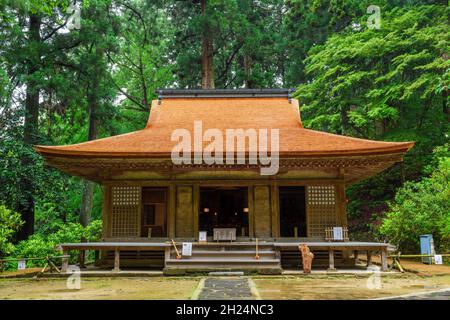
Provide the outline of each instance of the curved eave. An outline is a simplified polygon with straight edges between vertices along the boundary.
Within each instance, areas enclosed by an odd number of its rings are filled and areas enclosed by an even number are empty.
[[[414,142],[404,142],[400,143],[387,143],[388,145],[381,147],[361,149],[336,150],[306,151],[285,151],[281,150],[279,153],[280,157],[286,158],[305,157],[326,157],[349,156],[364,156],[390,154],[404,154],[414,146]],[[172,154],[165,152],[133,152],[111,151],[106,152],[96,151],[73,150],[69,150],[62,147],[45,146],[35,145],[34,150],[44,156],[65,156],[80,158],[95,158],[99,157],[104,158],[170,158]]]

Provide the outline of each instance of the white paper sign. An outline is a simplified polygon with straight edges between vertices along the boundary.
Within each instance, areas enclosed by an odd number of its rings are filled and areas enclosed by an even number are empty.
[[[182,256],[191,256],[192,254],[192,243],[183,243],[182,248]]]
[[[333,227],[333,239],[336,240],[343,240],[343,228],[341,227]]]
[[[206,242],[207,240],[207,232],[205,231],[200,231],[199,234],[199,242]]]
[[[434,256],[435,264],[440,265],[442,265],[442,255],[436,255]]]
[[[19,260],[18,263],[18,270],[22,270],[26,269],[26,261],[24,260]]]

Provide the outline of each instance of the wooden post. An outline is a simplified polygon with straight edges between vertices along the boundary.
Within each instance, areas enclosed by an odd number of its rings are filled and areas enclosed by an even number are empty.
[[[367,267],[371,267],[372,265],[372,252],[373,251],[369,250],[367,252]]]
[[[359,263],[359,261],[358,254],[359,254],[358,250],[354,250],[353,252],[355,261],[355,265]]]
[[[388,270],[387,253],[387,248],[385,247],[383,248],[381,248],[381,271],[386,271]]]
[[[169,247],[165,247],[165,257],[164,266],[168,265],[167,264],[167,261],[171,258],[170,256],[171,248]]]
[[[168,234],[169,238],[174,238],[175,236],[175,229],[176,225],[175,224],[176,204],[176,188],[175,184],[171,183],[169,186],[169,195],[168,199],[169,203],[168,213],[167,220],[168,218],[167,224],[168,222]]]
[[[334,250],[330,249],[329,250],[329,269],[327,270],[331,271],[335,271],[336,270],[334,264]]]
[[[67,272],[67,270],[69,262],[69,258],[67,257],[63,257],[62,259],[61,272]],[[63,250],[63,254],[64,256],[68,256],[69,252],[68,250]]]
[[[85,268],[85,250],[80,250],[79,253],[79,267],[81,268]]]
[[[248,224],[249,232],[248,236],[251,238],[255,237],[254,236],[254,186],[252,185],[251,184],[248,188],[248,205],[249,211],[247,215],[248,215]]]
[[[115,248],[114,263],[114,267],[113,272],[119,272],[120,270],[120,250],[117,248]]]

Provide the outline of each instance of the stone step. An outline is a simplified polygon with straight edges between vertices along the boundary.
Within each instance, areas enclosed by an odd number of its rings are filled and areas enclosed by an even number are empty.
[[[251,264],[238,264],[218,265],[214,265],[206,263],[202,264],[193,264],[189,265],[185,264],[167,265],[164,270],[172,269],[170,270],[182,270],[202,272],[227,271],[239,271],[248,270],[271,269],[282,269],[278,264],[257,264],[259,265]]]
[[[204,273],[208,274],[210,272],[243,272],[246,274],[256,273],[268,275],[282,274],[282,268],[278,265],[240,265],[218,266],[205,264],[203,265],[184,265],[166,266],[163,270],[164,275],[170,276],[173,275],[183,275],[189,273]]]
[[[233,243],[213,242],[210,242],[206,243],[192,243],[193,250],[194,249],[209,250],[207,249],[217,250],[218,247],[223,248],[235,250],[250,249],[255,249],[256,245],[255,243]],[[273,243],[259,243],[258,246],[261,249],[273,249],[274,247]],[[177,248],[182,248],[181,243],[177,243]]]
[[[231,253],[248,254],[252,254],[256,253],[256,250],[201,250],[193,249],[192,252],[195,253],[202,253],[200,254],[206,253],[204,254],[211,253],[222,253],[226,254]],[[258,250],[258,252],[262,254],[265,253],[274,253],[277,251],[271,250]]]
[[[232,258],[224,259],[219,258],[215,259],[207,258],[193,258],[189,259],[166,259],[166,265],[173,264],[200,264],[204,263],[209,264],[224,264],[222,265],[239,263],[248,264],[279,264],[281,260],[277,259],[259,259],[249,258],[245,259],[239,258],[241,259]]]
[[[239,251],[235,250],[231,251],[232,250],[226,251],[214,251],[206,250],[208,251],[200,250],[193,250],[192,252],[192,256],[230,256],[234,255],[243,256],[247,255],[250,256],[254,256],[256,255],[256,251]],[[258,255],[261,256],[266,256],[268,255],[275,256],[276,252],[272,251],[265,250],[263,251],[258,251]],[[175,256],[176,254],[174,250],[170,253]]]
[[[280,260],[275,258],[277,257],[271,256],[260,256],[259,259],[255,259],[255,256],[229,256],[225,257],[221,256],[193,256],[187,257],[189,256],[183,256],[182,259],[176,259],[176,256],[172,256],[168,259],[173,261],[177,260],[194,261],[198,260],[209,261],[227,261],[231,260],[254,261],[270,261],[274,260],[278,261]]]

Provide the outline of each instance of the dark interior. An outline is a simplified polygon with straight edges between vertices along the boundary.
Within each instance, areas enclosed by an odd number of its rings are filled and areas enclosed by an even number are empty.
[[[141,237],[167,237],[166,223],[167,201],[167,189],[163,188],[143,187],[142,192],[141,224]]]
[[[297,237],[307,237],[306,222],[305,187],[301,186],[287,186],[285,187],[280,187],[279,190],[280,212],[280,232],[282,237],[295,237],[295,226],[297,229]]]
[[[248,189],[245,187],[209,187],[207,188],[200,188],[200,196],[199,229],[201,231],[207,231],[207,236],[213,236],[213,228],[236,228],[236,236],[248,236],[248,213],[243,209],[248,207]]]

